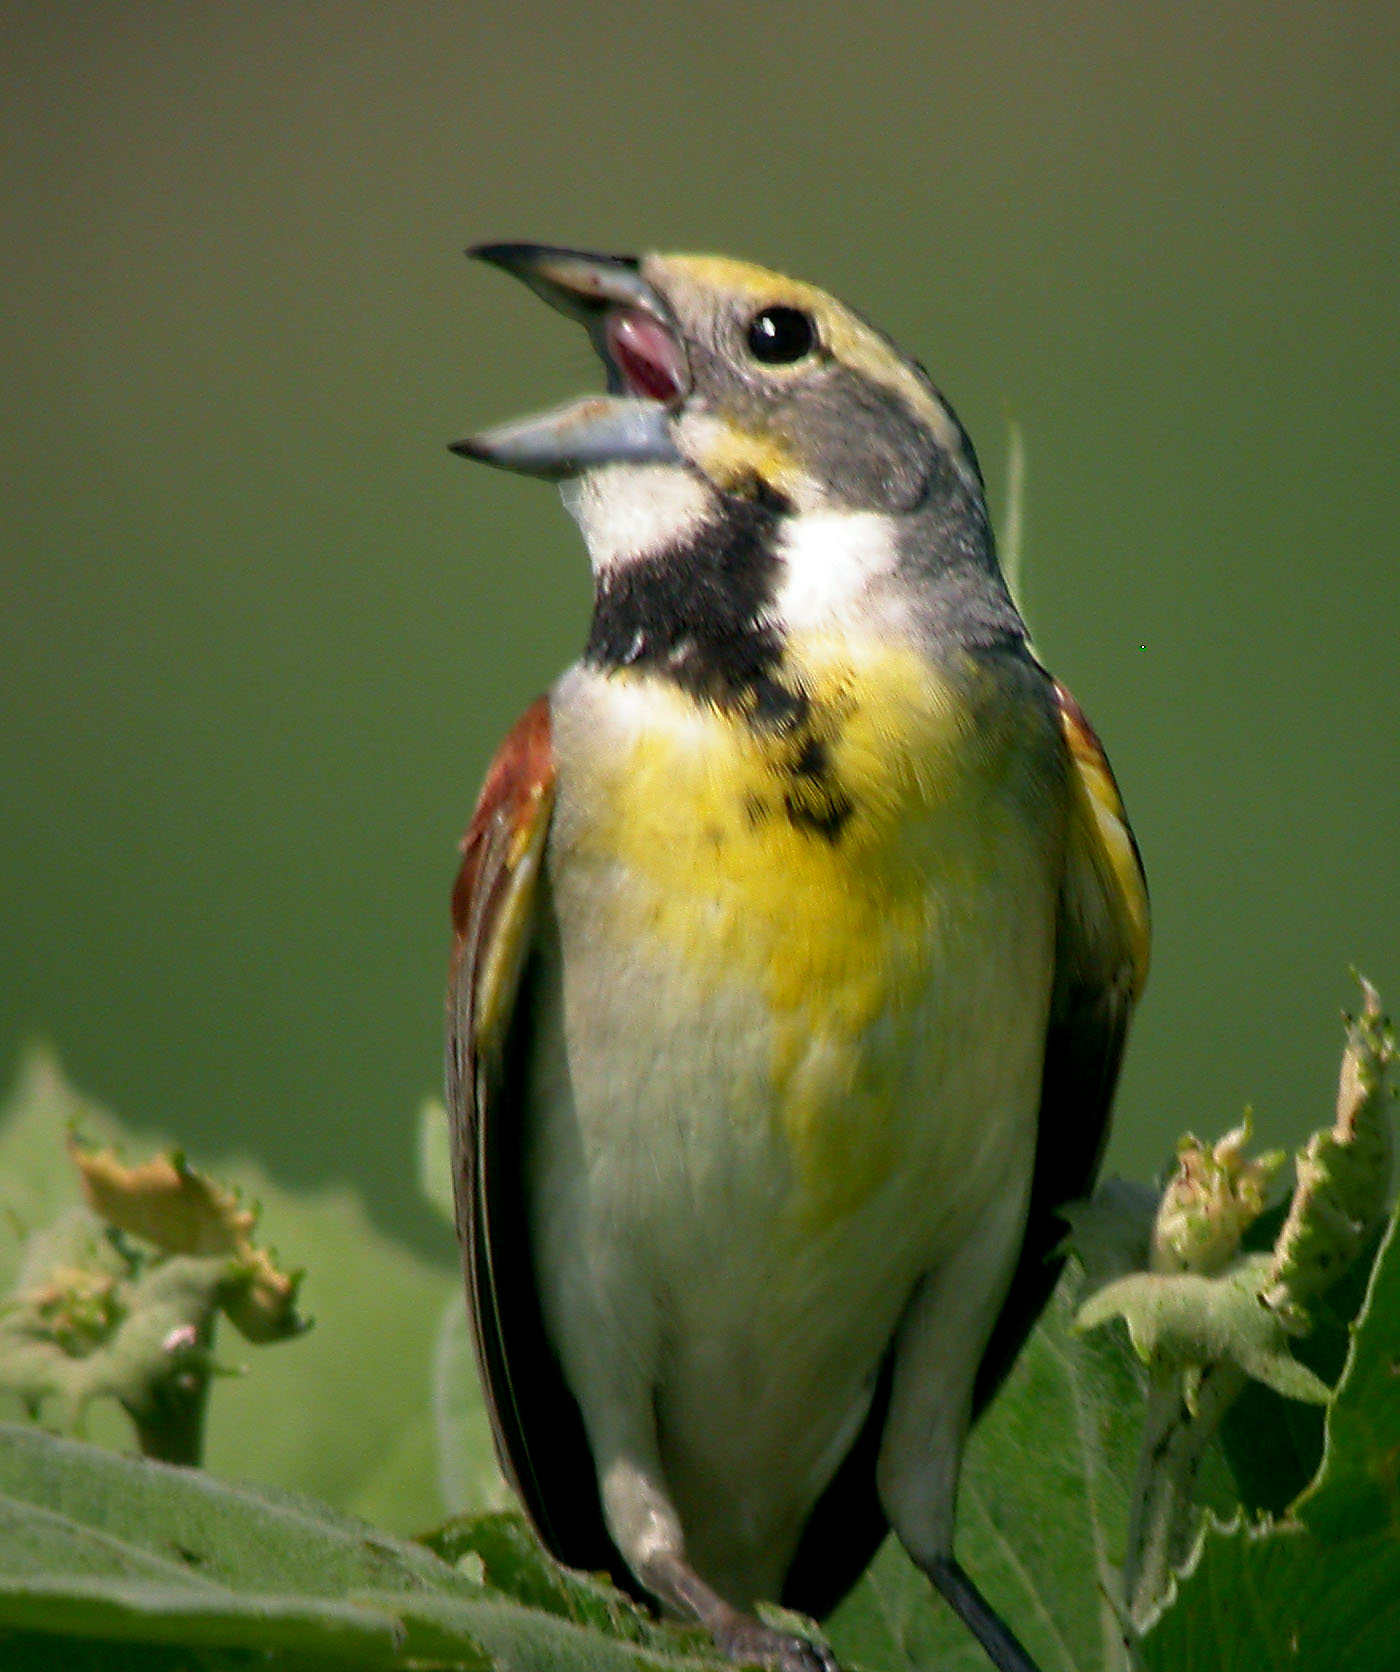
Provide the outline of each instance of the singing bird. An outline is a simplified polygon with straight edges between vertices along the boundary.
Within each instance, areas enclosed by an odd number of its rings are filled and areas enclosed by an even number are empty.
[[[547,1549],[701,1622],[728,1655],[792,1672],[835,1667],[827,1649],[758,1621],[761,1599],[823,1616],[855,1582],[888,1526],[1004,1669],[1033,1664],[953,1555],[955,1497],[966,1433],[1005,1375],[1054,1283],[1058,1206],[1092,1187],[1128,1024],[1146,972],[1149,920],[1141,864],[1104,751],[1073,698],[1038,664],[997,563],[978,463],[966,432],[920,366],[850,309],[815,287],[733,259],[691,255],[605,256],[523,243],[474,249],[585,327],[606,369],[608,391],[453,444],[457,454],[560,483],[591,560],[595,601],[585,653],[515,725],[494,760],[463,844],[449,997],[447,1071],[458,1217],[478,1359],[501,1463]]]

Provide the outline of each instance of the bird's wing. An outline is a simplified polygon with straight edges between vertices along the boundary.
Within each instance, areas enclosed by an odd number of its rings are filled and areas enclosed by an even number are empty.
[[[453,895],[454,948],[448,993],[446,1077],[457,1220],[476,1352],[498,1458],[541,1537],[560,1559],[581,1567],[618,1568],[622,1565],[604,1529],[592,1464],[581,1419],[546,1339],[532,1265],[522,1181],[524,1075],[533,1018],[532,989],[543,911],[542,871],[554,797],[554,768],[548,698],[541,698],[527,710],[504,741],[490,769],[463,844],[463,859]]]
[[[1001,1382],[1054,1287],[1062,1262],[1051,1258],[1067,1229],[1055,1210],[1092,1190],[1108,1135],[1109,1116],[1131,1014],[1147,977],[1150,945],[1149,897],[1140,857],[1106,754],[1082,710],[1066,688],[1054,681],[1053,692],[1067,749],[1071,796],[1066,857],[1057,915],[1056,967],[1043,1070],[1036,1157],[1025,1238],[1012,1285],[979,1370],[974,1410],[983,1408]]]
[[[1148,899],[1140,858],[1106,755],[1082,711],[1064,686],[1051,682],[1066,748],[1071,792],[1066,860],[1057,913],[1056,968],[1045,1053],[1036,1155],[1026,1232],[1013,1281],[978,1371],[973,1416],[980,1414],[997,1390],[1049,1297],[1063,1262],[1053,1256],[1067,1229],[1054,1210],[1091,1190],[1106,1140],[1110,1108],[1131,1012],[1146,978],[1149,947]],[[860,1577],[887,1529],[876,1486],[876,1465],[889,1397],[892,1354],[884,1365],[863,1430],[810,1516],[785,1584],[783,1603],[820,1617],[830,1611]]]

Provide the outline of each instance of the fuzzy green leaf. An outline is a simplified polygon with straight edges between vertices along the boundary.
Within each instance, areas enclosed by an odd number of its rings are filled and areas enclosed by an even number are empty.
[[[1252,1380],[1226,1414],[1220,1430],[1221,1446],[1235,1484],[1238,1500],[1250,1514],[1282,1515],[1318,1473],[1324,1452],[1325,1409],[1284,1397]],[[1351,1347],[1351,1326],[1362,1306],[1381,1237],[1381,1226],[1372,1243],[1310,1312],[1310,1333],[1292,1343],[1292,1352],[1330,1387],[1338,1385]]]
[[[1142,1360],[1186,1369],[1230,1359],[1249,1375],[1287,1397],[1322,1405],[1330,1397],[1326,1383],[1292,1355],[1290,1338],[1276,1314],[1261,1303],[1261,1292],[1272,1279],[1272,1257],[1248,1254],[1214,1277],[1189,1273],[1135,1273],[1107,1285],[1083,1304],[1077,1322],[1081,1329],[1092,1330],[1115,1316],[1126,1320],[1133,1343]]]
[[[48,1666],[76,1664],[83,1644],[174,1646],[222,1657],[236,1651],[255,1653],[259,1665],[382,1668],[550,1668],[557,1672],[644,1672],[715,1664],[693,1658],[694,1635],[648,1624],[625,1642],[579,1622],[566,1607],[542,1608],[488,1588],[421,1545],[405,1542],[294,1494],[221,1482],[201,1471],[132,1460],[25,1428],[0,1426],[0,1634],[16,1630],[24,1655],[48,1646]],[[5,1643],[5,1666],[16,1664]]]
[[[434,1524],[443,1515],[430,1396],[439,1323],[451,1305],[465,1305],[455,1265],[433,1266],[376,1229],[358,1198],[343,1186],[300,1195],[274,1183],[255,1164],[234,1160],[214,1169],[240,1188],[243,1200],[261,1203],[263,1234],[307,1271],[299,1300],[316,1324],[307,1336],[272,1350],[247,1345],[231,1331],[215,1345],[220,1361],[247,1368],[249,1374],[219,1379],[210,1403],[204,1461],[211,1470],[293,1487],[407,1533]],[[87,1137],[140,1156],[168,1146],[159,1135],[133,1135],[69,1085],[51,1057],[34,1052],[22,1066],[15,1092],[0,1112],[0,1294],[9,1290],[18,1274],[27,1235],[66,1214],[78,1200],[78,1184],[65,1146],[73,1124]],[[130,1428],[95,1406],[88,1420],[88,1436],[129,1448]],[[472,1380],[459,1389],[465,1422],[481,1400]],[[20,1399],[0,1395],[0,1418],[24,1415]],[[484,1423],[477,1431],[483,1473],[491,1467]]]
[[[1213,1529],[1204,1539],[1194,1566],[1142,1647],[1143,1662],[1150,1672],[1254,1672],[1258,1668],[1288,1668],[1290,1672],[1392,1672],[1400,1635],[1400,1485],[1396,1467],[1400,1442],[1400,1233],[1392,1216],[1357,1324],[1346,1368],[1327,1414],[1325,1454],[1319,1476],[1287,1522]]]

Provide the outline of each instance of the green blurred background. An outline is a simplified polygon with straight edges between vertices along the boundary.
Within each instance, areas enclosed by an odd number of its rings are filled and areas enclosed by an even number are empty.
[[[1153,881],[1157,955],[1120,1098],[1115,1164],[1151,1172],[1185,1124],[1216,1131],[1250,1099],[1268,1136],[1294,1140],[1328,1111],[1352,961],[1400,1006],[1396,474],[1400,372],[1400,10],[1387,6],[1031,6],[60,4],[0,6],[0,541],[0,1061],[7,1076],[26,1037],[47,1036],[77,1079],[136,1123],[179,1133],[196,1152],[254,1151],[288,1184],[343,1177],[362,1188],[376,1217],[426,1249],[446,1242],[413,1187],[413,1113],[436,1082],[454,848],[495,740],[582,643],[589,588],[578,540],[549,488],[467,467],[444,451],[452,436],[599,382],[586,342],[499,275],[461,260],[470,240],[529,238],[607,249],[710,248],[777,265],[841,293],[924,359],[976,438],[999,510],[1013,418],[1028,446],[1026,599],[1042,654],[1090,710],[1118,770]]]

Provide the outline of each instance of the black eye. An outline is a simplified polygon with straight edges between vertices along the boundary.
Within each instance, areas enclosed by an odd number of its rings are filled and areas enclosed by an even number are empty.
[[[748,346],[755,359],[767,364],[789,364],[801,359],[813,349],[817,341],[815,325],[810,316],[798,309],[785,306],[772,306],[760,311],[750,322],[747,334]]]

